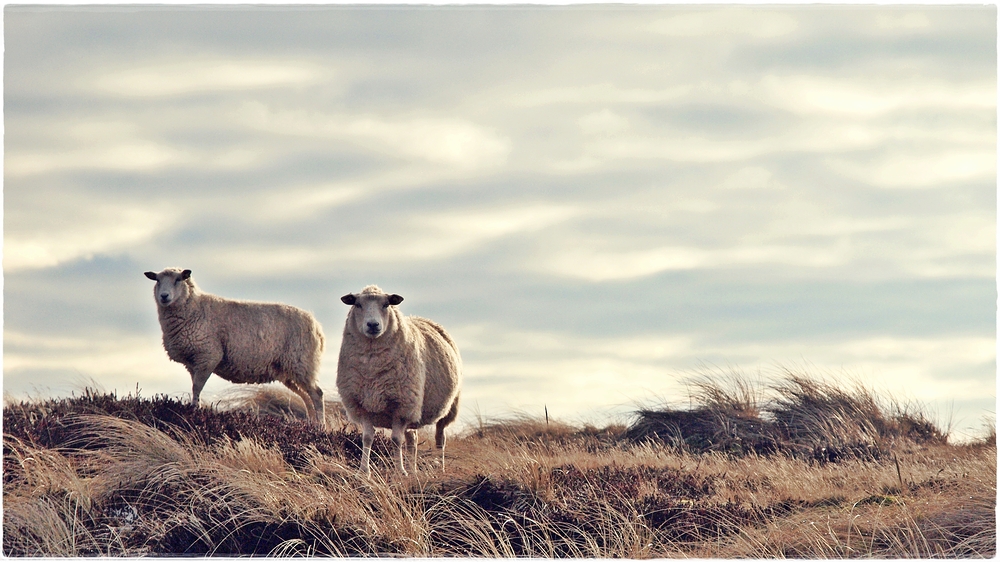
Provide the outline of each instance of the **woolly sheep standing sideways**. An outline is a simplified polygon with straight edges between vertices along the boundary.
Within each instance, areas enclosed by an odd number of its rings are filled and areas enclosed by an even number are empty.
[[[233,300],[202,292],[195,284],[189,269],[168,268],[158,273],[145,272],[145,276],[156,281],[154,292],[163,338],[163,345],[170,359],[184,365],[192,376],[192,402],[197,406],[203,388],[212,372],[232,383],[257,383],[280,382],[302,398],[309,416],[321,426],[325,428],[325,414],[322,390],[318,386],[317,377],[325,341],[321,327],[310,313],[288,305]]]
[[[347,317],[338,364],[337,386],[344,407],[350,419],[363,429],[361,469],[366,476],[370,474],[369,462],[375,427],[392,429],[392,441],[396,444],[395,463],[398,470],[407,475],[403,462],[403,441],[405,432],[406,447],[412,456],[412,468],[416,471],[416,429],[436,422],[435,444],[441,451],[443,469],[445,440],[444,428],[455,420],[458,412],[461,360],[456,344],[441,326],[424,318],[403,315],[396,307],[404,299],[396,294],[386,294],[376,286],[370,284],[359,293],[344,295],[341,300],[352,307]]]

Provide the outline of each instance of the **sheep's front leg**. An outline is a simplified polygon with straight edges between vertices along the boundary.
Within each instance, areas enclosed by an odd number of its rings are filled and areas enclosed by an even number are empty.
[[[214,370],[215,364],[210,365],[196,365],[188,368],[192,379],[192,404],[198,406],[200,402],[200,395],[207,381]]]
[[[196,407],[200,402],[200,395],[207,381],[222,360],[223,356],[221,348],[217,349],[210,347],[209,349],[203,350],[191,360],[191,363],[184,363],[192,378],[192,402]]]
[[[391,438],[395,446],[395,459],[396,468],[405,475],[408,474],[404,466],[403,461],[404,434],[406,430],[406,423],[402,420],[396,418],[393,423]]]
[[[361,471],[366,478],[370,477],[371,472],[370,467],[370,455],[374,437],[375,430],[372,422],[368,420],[364,420],[362,423],[362,429],[363,433],[362,438],[362,446]]]

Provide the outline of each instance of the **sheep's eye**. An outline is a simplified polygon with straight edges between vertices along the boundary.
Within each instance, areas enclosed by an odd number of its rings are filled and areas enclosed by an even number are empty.
[[[383,303],[383,308],[386,309],[391,305],[389,303],[385,303],[384,305]]]
[[[355,308],[361,309],[362,307],[360,303],[357,303],[353,306],[355,306]]]

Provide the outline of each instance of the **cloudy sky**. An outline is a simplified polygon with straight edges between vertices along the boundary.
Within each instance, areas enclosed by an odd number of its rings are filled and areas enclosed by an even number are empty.
[[[462,421],[517,412],[603,422],[654,398],[686,404],[685,376],[706,372],[778,373],[784,368],[845,380],[854,377],[970,429],[996,410],[996,6],[572,7],[6,7],[4,14],[4,391],[10,396],[65,395],[94,379],[107,390],[189,395],[190,377],[162,351],[151,283],[141,273],[174,265],[190,268],[202,289],[227,297],[286,302],[314,312],[328,337],[320,384],[334,397],[337,357],[346,309],[338,297],[372,283],[404,296],[403,312],[437,319],[456,337],[465,362]],[[204,396],[219,397],[232,385],[213,377]]]

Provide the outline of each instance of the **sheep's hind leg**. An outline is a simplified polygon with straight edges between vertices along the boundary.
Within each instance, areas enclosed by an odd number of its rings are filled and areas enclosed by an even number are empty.
[[[313,384],[312,387],[305,389],[313,403],[315,419],[321,428],[325,429],[327,426],[325,412],[325,406],[322,389],[317,384]]]
[[[282,381],[284,385],[296,394],[302,399],[306,409],[308,417],[315,422],[322,428],[326,428],[325,419],[325,409],[323,403],[323,392],[317,385],[310,389],[305,388],[294,380],[290,379]]]
[[[446,442],[446,438],[444,432],[444,428],[452,423],[457,418],[459,406],[459,397],[457,394],[451,405],[448,413],[436,423],[435,444],[437,448],[444,449]]]
[[[444,431],[445,427],[453,422],[457,417],[459,405],[459,397],[457,394],[447,415],[436,423],[435,442],[436,447],[441,449],[441,463],[442,471],[445,471],[445,457],[444,453],[446,442],[446,437]]]
[[[411,455],[412,459],[411,467],[414,473],[417,471],[417,429],[406,429],[406,447],[407,453]]]
[[[311,401],[308,395],[296,382],[294,379],[285,379],[279,381],[287,388],[302,399],[306,412],[308,418],[315,419],[313,408]]]

